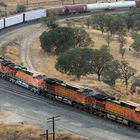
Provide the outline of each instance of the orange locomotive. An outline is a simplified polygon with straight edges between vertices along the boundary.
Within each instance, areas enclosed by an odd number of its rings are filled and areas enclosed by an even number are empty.
[[[46,80],[47,84],[47,89],[49,89],[48,93],[49,92],[52,92],[54,95],[63,97],[62,98],[62,100],[65,99],[69,100],[73,106],[75,106],[78,108],[90,111],[92,113],[98,114],[98,115],[106,117],[109,115],[115,117],[116,121],[118,119],[122,121],[124,121],[124,120],[128,122],[128,125],[130,125],[133,127],[139,127],[140,123],[140,104],[138,104],[130,102],[126,102],[118,100],[117,100],[113,97],[108,96],[97,92],[95,90],[83,87],[74,86],[59,80],[51,78],[49,78]]]
[[[116,115],[114,116],[119,117],[128,121],[128,124],[134,127],[136,126],[137,128],[137,125],[140,125],[140,104],[137,104],[129,101],[127,102],[123,101],[119,101],[115,100],[114,101],[108,100],[107,99],[105,107],[106,111],[110,113],[111,114]]]
[[[47,91],[52,93],[56,96],[58,97],[56,98],[63,98],[61,99],[67,101],[71,104],[81,109],[85,109],[85,107],[89,106],[92,100],[91,96],[94,94],[93,90],[85,87],[72,85],[73,84],[64,83],[64,82],[54,78],[48,78],[47,80],[46,78],[47,85],[47,89],[46,89]]]
[[[138,104],[131,102],[126,102],[118,100],[117,100],[113,97],[112,97],[99,93],[93,89],[87,87],[71,85],[60,80],[55,78],[48,78],[46,75],[42,74],[36,74],[27,70],[27,68],[17,65],[1,57],[0,58],[0,76],[7,80],[26,88],[46,97],[47,97],[62,101],[62,102],[66,102],[77,108],[79,108],[83,110],[85,110],[91,113],[97,114],[104,117],[109,117],[109,118],[113,116],[116,120],[127,121],[128,125],[135,127],[140,128],[140,104]]]
[[[46,82],[41,78],[40,77],[46,78],[45,75],[41,74],[36,74],[27,70],[27,68],[17,65],[16,65],[10,61],[7,60],[1,57],[0,58],[0,71],[2,75],[2,77],[3,77],[8,80],[16,84],[18,84],[25,87],[30,89],[31,90],[36,92],[40,89],[42,89],[46,86]]]

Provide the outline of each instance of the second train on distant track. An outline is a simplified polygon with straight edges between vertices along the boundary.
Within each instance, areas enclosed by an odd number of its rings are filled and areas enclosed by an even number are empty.
[[[133,1],[122,1],[114,2],[108,3],[110,2],[104,3],[85,4],[69,5],[52,8],[46,9],[39,9],[31,11],[29,11],[15,15],[14,15],[0,19],[0,29],[2,29],[15,25],[31,21],[35,20],[48,16],[49,11],[50,12],[54,12],[53,13],[60,16],[65,15],[75,14],[79,13],[83,13],[90,12],[96,10],[109,10],[116,9],[137,7],[138,9],[140,6],[140,0],[137,0]]]

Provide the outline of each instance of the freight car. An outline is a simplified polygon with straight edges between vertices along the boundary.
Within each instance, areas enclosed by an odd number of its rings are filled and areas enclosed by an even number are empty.
[[[87,9],[91,11],[94,10],[100,10],[104,9],[105,10],[110,9],[108,10],[115,9],[124,8],[139,7],[139,1],[134,2],[136,1],[117,1],[119,2],[114,2],[108,3],[110,2],[106,3],[101,3],[91,4],[87,4]]]
[[[140,129],[140,104],[138,104],[131,102],[126,102],[118,100],[117,100],[113,97],[106,95],[104,95],[94,90],[94,89],[82,86],[76,86],[55,78],[50,78],[43,74],[35,73],[28,71],[27,68],[26,68],[22,66],[16,65],[10,61],[5,59],[2,57],[0,57],[0,76],[5,79],[19,85],[28,89],[42,96],[68,103],[72,106],[91,113],[96,114],[105,118],[109,118],[112,117],[120,122],[126,121],[129,126]]]
[[[40,18],[48,16],[49,11],[50,12],[54,12],[53,13],[60,16],[62,15],[66,15],[80,13],[90,12],[94,10],[99,10],[114,9],[125,8],[138,7],[139,9],[140,5],[140,0],[137,0],[133,1],[124,1],[114,2],[108,3],[110,2],[104,3],[99,3],[89,4],[69,5],[63,6],[47,9],[40,9],[26,12],[12,16],[0,19],[0,29],[4,29],[4,28],[8,27],[22,23],[27,22],[34,20],[40,19]]]

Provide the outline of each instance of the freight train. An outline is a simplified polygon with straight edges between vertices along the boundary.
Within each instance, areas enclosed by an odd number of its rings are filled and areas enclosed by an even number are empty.
[[[59,79],[53,78],[51,78],[43,74],[38,73],[34,73],[28,70],[24,67],[19,65],[17,65],[6,59],[2,57],[0,57],[0,77],[5,79],[13,83],[21,86],[28,89],[41,96],[42,96],[70,104],[72,106],[77,108],[88,112],[94,114],[101,116],[105,118],[112,118],[115,120],[123,122],[125,121],[126,124],[132,127],[140,129],[140,104],[137,104],[133,102],[127,101],[117,100],[116,98],[106,95],[102,94],[91,88],[83,86],[78,86],[70,84]]]
[[[137,0],[133,1],[123,1],[107,3],[101,3],[87,4],[71,5],[63,6],[47,9],[41,9],[30,11],[25,12],[23,13],[8,17],[0,19],[0,29],[4,29],[4,28],[19,24],[30,21],[35,20],[48,16],[48,13],[51,12],[52,12],[57,15],[66,15],[80,13],[90,12],[94,10],[99,10],[114,9],[125,8],[138,7],[139,9],[140,5],[140,0]]]

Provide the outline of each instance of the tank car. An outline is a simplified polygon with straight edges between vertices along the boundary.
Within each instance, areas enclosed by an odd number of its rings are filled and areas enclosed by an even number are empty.
[[[104,3],[99,3],[91,4],[87,4],[87,10],[91,11],[94,10],[107,10],[108,9],[109,10],[114,9],[125,8],[136,7],[136,5],[140,5],[139,4],[138,0],[136,1],[122,1],[114,2],[108,3],[110,2]]]
[[[63,6],[59,7],[51,8],[47,9],[48,13],[53,13],[55,15],[65,15],[66,8],[64,7],[66,6]]]
[[[68,5],[70,6],[65,6],[66,10],[66,14],[70,14],[81,13],[87,12],[87,5]]]

